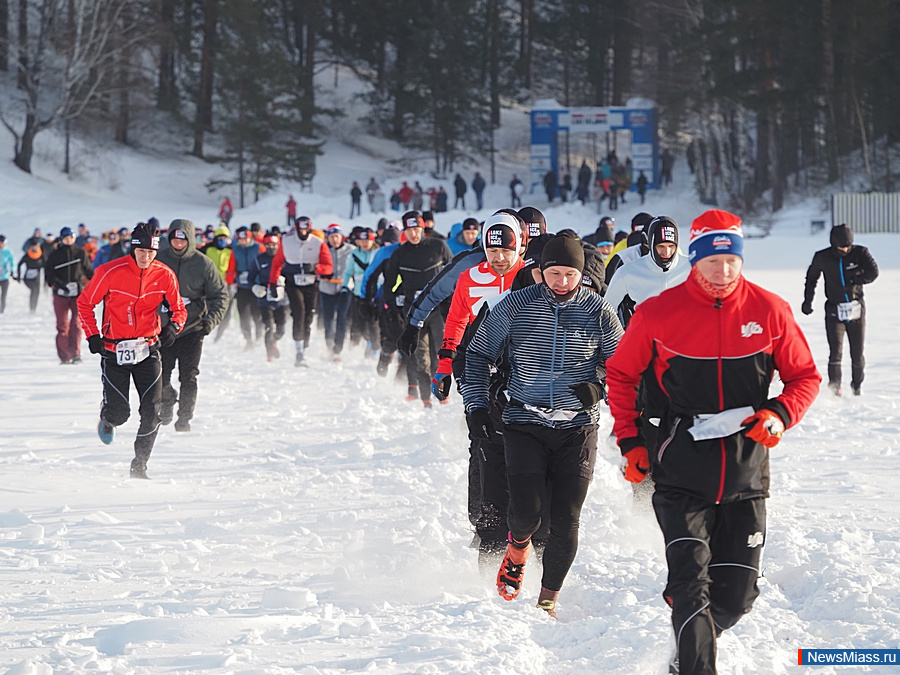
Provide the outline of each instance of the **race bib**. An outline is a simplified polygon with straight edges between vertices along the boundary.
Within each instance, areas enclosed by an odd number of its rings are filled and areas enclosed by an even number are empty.
[[[241,286],[245,286],[247,284],[249,277],[249,271],[243,271],[245,272],[241,272],[238,278],[238,282]]]
[[[27,269],[25,273],[25,279],[33,279],[38,277],[39,275],[40,270],[38,269]]]
[[[294,275],[294,282],[296,286],[305,286],[313,284],[315,281],[315,274],[308,274],[298,273]]]
[[[405,304],[405,295],[398,295],[396,296],[395,297],[395,303],[397,307],[403,307]]]
[[[150,355],[150,347],[145,337],[136,339],[126,340],[116,343],[116,357],[118,365],[134,365],[143,361]]]
[[[837,316],[840,321],[847,322],[860,319],[861,317],[861,305],[857,299],[849,302],[839,303],[837,306]]]
[[[76,297],[78,294],[78,286],[77,282],[68,282],[64,288],[57,289],[57,294],[62,297]]]

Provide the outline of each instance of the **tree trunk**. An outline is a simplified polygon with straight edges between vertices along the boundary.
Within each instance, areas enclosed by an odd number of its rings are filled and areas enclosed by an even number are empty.
[[[839,176],[839,153],[834,96],[835,88],[835,75],[834,44],[832,20],[832,0],[821,0],[822,32],[822,89],[824,93],[825,107],[825,148],[828,171],[827,178],[828,182],[835,182]]]
[[[25,78],[29,67],[27,47],[28,31],[27,17],[28,5],[28,0],[19,0],[18,23],[18,59],[17,88],[21,89],[25,89]]]
[[[8,72],[9,66],[9,54],[8,45],[9,31],[8,27],[9,17],[9,4],[8,0],[0,0],[0,71]]]
[[[36,116],[29,112],[26,116],[26,125],[15,153],[14,163],[18,168],[27,173],[31,173],[31,165],[34,149],[34,139],[39,130],[38,128]]]
[[[175,111],[178,107],[178,99],[177,84],[175,74],[175,48],[176,50],[174,20],[175,0],[162,0],[161,4],[160,25],[160,61],[158,77],[157,106],[161,110]]]
[[[634,42],[634,23],[629,11],[631,4],[628,0],[616,2],[613,35],[613,49],[612,97],[611,101],[612,105],[618,106],[624,105],[631,85],[632,57]]]
[[[315,100],[315,86],[314,79],[316,58],[315,60],[321,8],[317,0],[308,0],[304,3],[306,10],[306,20],[305,55],[302,76],[304,84],[304,90],[300,110],[301,117],[299,131],[302,136],[309,137],[314,136]]]
[[[522,83],[525,88],[530,89],[532,85],[533,16],[534,0],[520,0],[521,19],[520,24],[520,36],[519,71],[522,79]]]
[[[487,31],[489,43],[489,53],[488,74],[490,94],[490,117],[492,126],[500,127],[500,92],[499,73],[500,69],[499,40],[498,36],[499,28],[499,15],[498,0],[488,0],[487,7]]]
[[[194,146],[191,154],[197,157],[203,158],[203,150],[204,134],[206,130],[212,130],[213,65],[216,51],[217,0],[203,0],[204,21],[203,26],[203,43],[201,55],[201,68],[194,126]]]

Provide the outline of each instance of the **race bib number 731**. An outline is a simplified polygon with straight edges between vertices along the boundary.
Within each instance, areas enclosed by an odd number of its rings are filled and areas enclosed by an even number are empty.
[[[116,357],[118,365],[134,365],[143,361],[150,355],[150,347],[145,337],[136,339],[120,341],[116,345]]]

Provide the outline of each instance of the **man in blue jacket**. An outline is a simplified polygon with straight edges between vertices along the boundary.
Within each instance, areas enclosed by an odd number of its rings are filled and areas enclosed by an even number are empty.
[[[461,387],[471,437],[489,439],[495,433],[490,417],[490,368],[503,359],[509,364],[508,401],[503,413],[503,434],[509,493],[509,545],[497,576],[497,590],[504,599],[513,600],[521,589],[525,565],[531,550],[531,537],[541,526],[541,515],[549,498],[553,517],[543,559],[543,576],[538,605],[554,617],[557,596],[576,554],[580,512],[593,474],[606,359],[612,355],[624,331],[611,307],[598,294],[582,286],[584,251],[578,239],[557,235],[543,247],[540,265],[544,281],[505,296],[492,310],[476,332],[466,352],[465,375]],[[552,495],[548,496],[548,485],[552,479]]]

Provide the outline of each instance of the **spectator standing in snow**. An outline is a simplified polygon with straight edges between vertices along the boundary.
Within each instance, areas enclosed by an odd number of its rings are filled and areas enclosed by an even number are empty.
[[[413,189],[408,185],[406,181],[402,181],[401,187],[399,191],[400,202],[402,203],[404,209],[409,209],[409,205],[413,197]]]
[[[297,208],[297,203],[291,194],[286,204],[287,216],[287,226],[288,228],[292,227],[294,223],[296,218]]]
[[[645,202],[645,196],[648,184],[648,180],[643,170],[640,170],[636,183],[637,190],[640,197],[640,202],[642,206]]]
[[[434,211],[441,213],[448,211],[448,196],[443,186],[439,186],[436,198],[436,205]]]
[[[669,580],[662,596],[671,608],[676,650],[670,672],[715,674],[716,638],[749,612],[758,593],[761,554],[766,535],[766,499],[769,495],[769,454],[780,440],[785,429],[796,425],[814,400],[821,380],[808,346],[785,300],[742,278],[743,240],[739,217],[724,211],[710,210],[692,223],[690,247],[691,272],[687,281],[641,303],[607,368],[608,397],[618,444],[625,459],[625,479],[640,484],[652,466],[656,489],[652,502],[665,542]],[[656,443],[649,447],[639,420],[641,409],[637,391],[646,372],[666,398]],[[768,398],[773,371],[778,370],[784,386],[781,395]]]
[[[476,202],[477,210],[483,209],[483,193],[486,186],[485,181],[480,172],[476,172],[471,185],[476,197]]]
[[[661,181],[664,186],[668,186],[672,181],[672,171],[675,159],[673,153],[668,149],[664,149],[661,155]]]
[[[396,190],[392,190],[390,201],[390,206],[393,211],[400,211],[401,199],[399,192]]]
[[[350,192],[351,200],[351,205],[350,218],[354,218],[354,213],[357,215],[361,215],[361,201],[362,191],[359,186],[357,181],[353,181]]]
[[[423,207],[424,201],[424,194],[423,189],[419,181],[415,181],[413,191],[412,209],[414,210],[421,211]]]
[[[524,186],[523,184],[516,174],[514,174],[509,185],[511,193],[512,208],[521,208],[522,204],[521,197],[524,192]]]
[[[221,205],[218,214],[218,219],[227,226],[230,222],[234,211],[232,203],[229,197],[226,196]]]
[[[552,203],[555,197],[557,188],[557,178],[555,173],[551,170],[544,175],[543,182],[544,187],[549,203]]]
[[[376,212],[374,201],[376,193],[380,191],[380,187],[374,177],[370,177],[370,180],[365,187],[365,191],[370,209],[371,212]]]
[[[567,168],[564,174],[562,182],[559,187],[561,201],[566,204],[572,191],[572,177]]]
[[[465,195],[467,191],[467,186],[466,182],[458,172],[455,177],[454,184],[455,194],[454,209],[461,207],[462,209],[466,209],[465,202]]]
[[[824,276],[826,302],[824,307],[826,332],[829,348],[828,373],[828,385],[833,394],[841,396],[842,366],[842,354],[844,335],[848,337],[851,359],[851,387],[854,395],[859,395],[864,377],[864,340],[866,317],[863,285],[871,283],[878,277],[878,268],[868,248],[853,243],[853,232],[845,223],[832,228],[830,235],[830,246],[815,253],[807,272],[802,312],[807,315],[813,312],[812,304],[819,276]]]
[[[386,209],[385,197],[383,191],[379,189],[375,191],[372,202],[372,208],[373,212],[378,213],[384,213]]]

